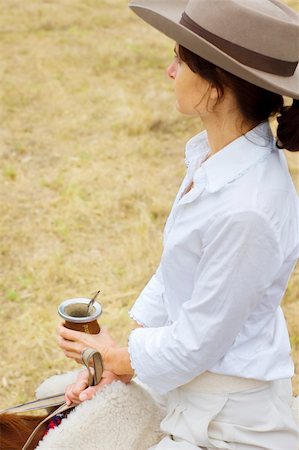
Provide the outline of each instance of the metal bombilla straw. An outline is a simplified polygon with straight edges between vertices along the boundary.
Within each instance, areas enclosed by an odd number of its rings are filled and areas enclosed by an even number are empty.
[[[91,299],[89,303],[88,302],[87,311],[87,316],[89,315],[90,311],[90,310],[92,307],[94,303],[94,302],[99,294],[100,292],[100,290],[98,290]]]

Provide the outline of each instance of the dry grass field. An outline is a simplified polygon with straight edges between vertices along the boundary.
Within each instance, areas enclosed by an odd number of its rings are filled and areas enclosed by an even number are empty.
[[[159,262],[163,225],[184,172],[184,144],[189,137],[199,131],[200,124],[177,113],[171,84],[166,77],[165,68],[173,53],[173,43],[138,20],[128,9],[124,0],[0,0],[0,160],[0,227],[1,239],[0,296],[0,408],[33,398],[36,385],[47,376],[76,367],[74,363],[66,359],[56,345],[57,306],[63,299],[89,295],[100,288],[104,311],[102,322],[110,327],[115,338],[124,344],[132,324],[126,313]],[[297,370],[299,366],[299,288],[298,271],[292,276],[283,304],[288,323]],[[293,177],[299,189],[299,155],[292,155],[290,162]],[[299,394],[298,374],[294,379],[294,390]]]

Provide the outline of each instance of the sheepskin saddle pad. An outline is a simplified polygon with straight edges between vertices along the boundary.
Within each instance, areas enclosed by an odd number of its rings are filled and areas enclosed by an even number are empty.
[[[51,429],[38,446],[37,450],[146,450],[160,441],[164,436],[160,430],[160,424],[165,413],[162,407],[156,403],[150,393],[139,384],[133,381],[129,385],[116,380],[113,384],[107,385],[90,400],[82,403],[72,410],[57,428]],[[73,381],[75,372],[65,375],[52,377],[44,382],[37,390],[36,394],[37,398],[57,393],[58,384],[60,388]]]

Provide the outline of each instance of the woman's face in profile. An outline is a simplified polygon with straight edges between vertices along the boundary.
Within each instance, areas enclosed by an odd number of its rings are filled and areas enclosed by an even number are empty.
[[[176,98],[176,106],[178,111],[184,114],[192,116],[204,116],[207,111],[207,105],[209,98],[208,92],[209,90],[209,83],[199,75],[193,72],[184,61],[181,61],[178,50],[178,44],[175,44],[174,51],[175,55],[173,60],[167,69],[167,74],[174,82],[174,86]]]

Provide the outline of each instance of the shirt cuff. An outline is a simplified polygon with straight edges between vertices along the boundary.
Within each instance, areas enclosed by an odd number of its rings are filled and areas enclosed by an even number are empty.
[[[173,376],[169,377],[169,364],[165,363],[165,359],[159,351],[160,344],[163,340],[166,331],[164,326],[161,328],[138,328],[133,330],[130,334],[128,340],[128,351],[132,368],[134,369],[136,375],[141,382],[145,384],[156,393],[161,394],[165,394],[179,385],[184,383],[178,381],[179,377],[175,374],[175,370],[171,371]]]
[[[132,308],[128,313],[129,317],[133,320],[139,325],[143,327],[147,327],[148,326],[143,320],[141,315],[138,315],[138,311],[137,314],[134,310],[134,308]]]

